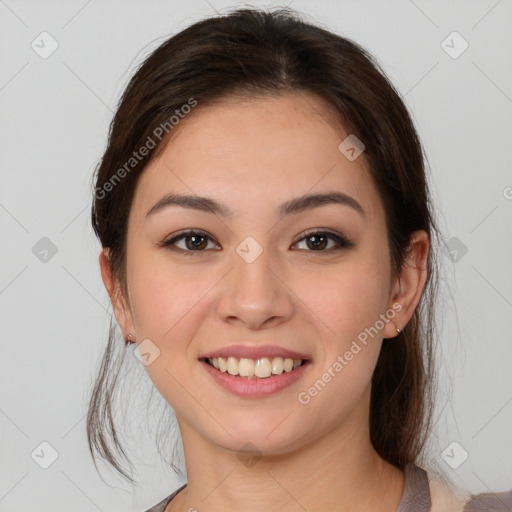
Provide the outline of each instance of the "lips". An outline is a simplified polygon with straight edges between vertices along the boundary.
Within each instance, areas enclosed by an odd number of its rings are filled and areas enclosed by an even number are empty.
[[[220,371],[201,359],[200,362],[201,366],[207,373],[213,381],[226,391],[233,395],[243,398],[262,398],[271,396],[280,392],[298,382],[308,371],[311,364],[309,361],[288,372],[284,372],[278,375],[273,375],[267,378],[246,378],[239,376],[230,375],[229,373]]]
[[[239,345],[226,346],[200,355],[198,359],[204,369],[217,384],[232,394],[245,398],[263,398],[277,393],[294,384],[307,372],[312,362],[312,357],[305,353],[275,345]],[[225,362],[227,367],[223,369],[214,367],[213,362],[224,365]],[[269,363],[272,367],[269,374]],[[256,366],[262,366],[257,371]],[[252,365],[254,369],[254,375],[252,372]],[[234,375],[230,374],[229,369]]]
[[[212,359],[221,357],[225,358],[232,357],[239,358],[255,359],[279,357],[294,359],[301,359],[305,361],[312,361],[312,357],[307,354],[275,345],[234,345],[232,346],[227,346],[201,355],[197,358],[200,360]]]

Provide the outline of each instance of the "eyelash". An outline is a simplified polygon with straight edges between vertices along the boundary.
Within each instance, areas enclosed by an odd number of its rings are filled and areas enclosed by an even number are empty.
[[[308,252],[330,253],[339,251],[343,249],[351,249],[355,244],[345,236],[331,232],[332,231],[319,230],[318,227],[307,231],[301,235],[301,237],[292,245],[295,245],[307,238],[316,235],[326,236],[335,241],[338,245],[338,247],[318,251],[312,250],[305,250]],[[158,245],[162,247],[166,247],[172,250],[183,254],[187,256],[195,256],[195,253],[205,252],[206,249],[194,251],[195,250],[187,250],[171,246],[176,242],[189,236],[199,235],[214,241],[207,233],[201,231],[191,230],[185,230]]]

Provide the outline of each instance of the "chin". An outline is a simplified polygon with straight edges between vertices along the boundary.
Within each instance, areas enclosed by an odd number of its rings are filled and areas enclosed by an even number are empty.
[[[273,423],[263,422],[246,423],[229,426],[226,423],[226,428],[233,435],[232,439],[227,433],[219,443],[227,449],[237,452],[254,451],[253,455],[276,456],[288,453],[299,447],[302,436],[298,426],[291,422],[284,425],[286,421],[282,424],[274,419]]]

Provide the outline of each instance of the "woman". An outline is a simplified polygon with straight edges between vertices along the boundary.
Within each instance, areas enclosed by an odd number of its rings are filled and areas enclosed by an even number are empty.
[[[149,510],[154,511],[202,510],[286,511],[410,511],[508,510],[512,493],[469,497],[420,467],[432,421],[434,374],[433,355],[437,230],[428,189],[421,145],[403,102],[371,56],[355,43],[307,23],[287,9],[271,12],[242,8],[227,15],[200,21],[166,41],[146,59],[127,87],[113,121],[108,146],[97,170],[92,222],[103,248],[100,255],[101,274],[127,345],[134,344],[152,382],[176,413],[186,460],[187,483]],[[106,425],[116,380],[111,361],[116,342],[113,331],[91,400],[88,421],[89,446],[125,475],[103,431],[108,427],[115,447],[123,454],[113,423]]]

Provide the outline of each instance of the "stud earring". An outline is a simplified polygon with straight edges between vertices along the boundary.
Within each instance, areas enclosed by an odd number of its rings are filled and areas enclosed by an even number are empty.
[[[125,337],[125,342],[127,345],[131,343],[134,343],[135,341],[136,340],[132,340],[132,335],[130,332],[127,337],[126,339]]]
[[[400,334],[401,333],[401,329],[400,328],[396,328],[397,333]]]

